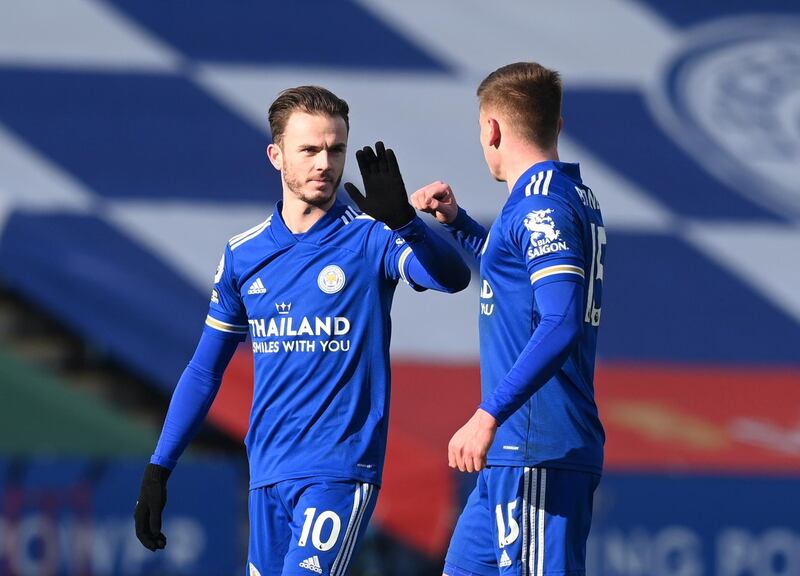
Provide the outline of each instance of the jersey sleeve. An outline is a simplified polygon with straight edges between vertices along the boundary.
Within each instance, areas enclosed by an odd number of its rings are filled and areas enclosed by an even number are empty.
[[[508,227],[512,245],[518,252],[525,263],[531,284],[534,288],[553,281],[564,280],[583,283],[585,264],[582,234],[582,224],[574,210],[566,203],[558,199],[544,196],[533,196],[523,199],[511,212]]]
[[[557,373],[577,345],[581,335],[584,294],[582,285],[571,282],[552,282],[539,287],[535,291],[536,304],[540,314],[540,320],[527,344],[510,370],[491,394],[483,400],[480,407],[489,413],[501,424],[524,404],[535,393]]]
[[[238,291],[238,284],[234,273],[233,256],[230,247],[226,246],[216,271],[209,310],[205,323],[205,331],[226,338],[242,341],[246,338],[248,331],[248,325],[246,312]]]
[[[409,260],[413,253],[413,249],[400,235],[381,223],[376,221],[373,225],[369,243],[370,249],[379,260],[384,277],[396,281],[401,280],[417,291],[424,291],[425,287],[417,284],[413,281],[408,273]]]
[[[225,369],[236,351],[238,343],[231,339],[213,337],[204,330],[193,357],[182,374],[174,391],[158,443],[150,462],[171,469],[175,467],[178,459],[199,429],[219,389]]]
[[[487,230],[480,224],[469,216],[465,209],[459,207],[456,217],[451,223],[442,225],[451,234],[464,250],[471,254],[479,263],[487,240],[488,234]]]

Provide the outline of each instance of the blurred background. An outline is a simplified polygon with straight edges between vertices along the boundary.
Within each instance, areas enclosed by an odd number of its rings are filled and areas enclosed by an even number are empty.
[[[312,1],[0,0],[0,575],[228,575],[244,573],[246,538],[246,464],[242,447],[252,389],[252,359],[246,343],[238,351],[203,430],[172,476],[165,524],[170,546],[152,555],[136,541],[131,517],[143,466],[155,445],[171,392],[200,335],[216,263],[227,239],[263,220],[281,194],[278,176],[266,162],[267,108],[281,89],[302,84],[325,85],[351,104],[350,150],[382,139],[395,148],[410,192],[435,179],[448,181],[470,214],[489,226],[506,197],[505,187],[489,178],[478,143],[476,86],[491,70],[510,62],[533,59],[562,72],[565,84],[561,159],[579,162],[603,209],[609,240],[596,390],[608,437],[606,473],[597,494],[588,561],[591,576],[800,575],[800,6],[793,0],[693,2],[639,1],[320,0]],[[439,575],[450,531],[474,479],[446,468],[446,442],[478,404],[477,273],[469,290],[454,296],[415,293],[401,285],[394,304],[392,424],[384,487],[354,575]],[[344,178],[359,180],[352,154]]]

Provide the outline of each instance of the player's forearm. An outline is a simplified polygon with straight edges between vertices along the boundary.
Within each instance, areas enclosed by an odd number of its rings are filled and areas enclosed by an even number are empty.
[[[235,340],[221,338],[204,332],[193,357],[180,378],[173,394],[158,444],[150,462],[173,470],[178,459],[197,432],[206,416],[220,386],[223,373],[234,353],[238,344]]]
[[[564,364],[580,338],[582,322],[581,307],[583,291],[582,285],[571,282],[557,282],[538,288],[537,301],[540,301],[541,318],[528,343],[509,372],[491,395],[482,402],[480,407],[490,413],[500,424],[530,399],[533,394],[555,375]],[[547,302],[543,307],[541,301]]]
[[[461,291],[469,285],[471,274],[469,268],[455,249],[445,240],[432,231],[418,216],[411,223],[396,231],[406,242],[408,246],[412,249],[412,253],[405,263],[407,276],[412,284],[440,291],[451,293]]]
[[[448,224],[444,224],[445,228],[451,233],[464,250],[470,253],[476,260],[480,261],[483,248],[488,234],[486,229],[480,224],[469,216],[463,208],[459,207],[458,212],[455,219]]]

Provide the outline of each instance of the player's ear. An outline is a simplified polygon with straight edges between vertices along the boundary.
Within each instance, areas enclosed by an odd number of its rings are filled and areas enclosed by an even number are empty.
[[[488,118],[489,127],[488,125],[489,135],[488,142],[489,146],[495,148],[499,147],[501,140],[501,131],[499,122],[494,118]]]
[[[282,170],[282,162],[283,164],[282,151],[280,146],[274,143],[268,145],[266,152],[268,159],[276,170]]]
[[[564,124],[564,119],[563,117],[559,117],[559,119],[557,129],[557,133],[559,136],[561,131],[562,131]]]

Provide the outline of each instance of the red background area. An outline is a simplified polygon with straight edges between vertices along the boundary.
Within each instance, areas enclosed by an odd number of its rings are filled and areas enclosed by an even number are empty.
[[[597,398],[606,431],[606,469],[620,471],[687,471],[728,473],[751,472],[776,474],[800,472],[800,371],[796,368],[721,368],[604,364],[597,369]],[[375,516],[377,523],[418,550],[436,556],[444,551],[461,504],[457,501],[455,473],[447,467],[447,444],[451,436],[475,410],[479,401],[479,370],[477,364],[448,365],[408,362],[394,363],[390,434],[383,484]],[[252,356],[243,346],[226,372],[224,384],[211,411],[212,422],[234,436],[242,439],[247,429],[252,390]]]
[[[779,473],[800,471],[800,371],[796,368],[758,368],[746,367],[724,368],[618,365],[604,365],[598,372],[597,395],[607,435],[606,452],[606,468],[610,470],[665,470],[688,469],[693,471]]]

